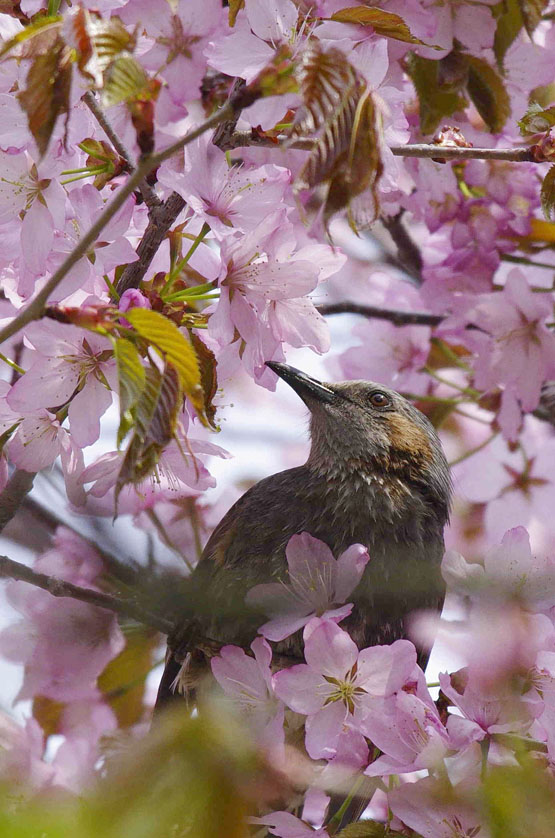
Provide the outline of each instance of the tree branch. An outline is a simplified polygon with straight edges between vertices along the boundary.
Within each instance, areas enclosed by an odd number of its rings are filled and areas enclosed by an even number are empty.
[[[120,295],[130,288],[138,288],[162,242],[173,224],[186,205],[185,201],[178,193],[173,192],[159,209],[152,212],[149,223],[137,248],[138,260],[126,266],[117,284],[116,290]],[[229,94],[227,103],[232,109],[232,114],[230,118],[220,122],[215,131],[212,140],[213,144],[224,150],[232,147],[229,143],[234,134],[241,110],[239,104],[246,88],[244,80],[239,78],[234,81]]]
[[[393,155],[403,157],[432,158],[444,160],[489,159],[517,162],[538,162],[535,158],[531,147],[517,147],[505,149],[472,147],[468,148],[441,146],[434,144],[408,144],[400,146],[389,146]],[[316,141],[311,138],[300,138],[291,142],[284,134],[277,137],[260,136],[252,130],[235,132],[228,140],[227,149],[250,146],[261,146],[291,148],[310,151],[314,146]]]
[[[99,104],[93,92],[89,90],[82,98],[85,103],[92,113],[115,149],[125,162],[129,172],[135,171],[137,164],[131,153],[123,143],[112,126],[107,116]],[[147,206],[152,209],[158,206],[162,203],[155,191],[144,179],[139,185],[140,192]]]
[[[25,498],[32,488],[36,473],[25,471],[21,469],[16,469],[12,475],[4,489],[0,495],[0,533],[12,519],[18,510]]]
[[[185,201],[178,193],[173,192],[164,203],[152,210],[147,227],[139,244],[136,251],[139,257],[137,261],[127,264],[122,273],[116,287],[117,292],[120,296],[127,290],[131,288],[138,288],[161,244],[170,228],[186,205]]]
[[[161,152],[144,158],[126,182],[119,188],[111,202],[105,208],[98,218],[57,270],[25,308],[19,311],[18,315],[0,331],[0,344],[12,336],[29,323],[41,317],[47,300],[67,275],[71,269],[89,250],[94,244],[102,231],[123,205],[131,193],[138,187],[145,176],[167,159],[207,131],[234,115],[235,104],[229,101],[216,113]]]
[[[174,625],[170,620],[144,609],[129,601],[105,593],[82,587],[58,578],[35,571],[23,564],[0,555],[0,577],[8,578],[18,581],[22,581],[44,590],[56,597],[75,599],[107,610],[124,617],[130,618],[142,624],[149,626],[166,635],[173,631]],[[210,656],[216,655],[230,641],[219,641],[204,637],[195,637],[195,647]],[[301,661],[297,658],[285,655],[273,655],[273,663],[279,666],[290,666]],[[246,653],[251,654],[250,648],[245,648]]]
[[[422,276],[423,260],[419,249],[402,222],[403,209],[394,216],[389,217],[385,216],[381,217],[382,224],[388,232],[397,248],[398,259],[401,266],[409,275],[413,277],[418,284],[422,284]]]
[[[347,313],[361,315],[370,318],[386,320],[391,322],[396,326],[415,325],[436,326],[444,320],[443,316],[425,312],[415,312],[387,309],[379,307],[348,302],[324,304],[315,307],[323,316]]]
[[[127,617],[154,628],[164,634],[168,634],[173,628],[173,623],[161,616],[152,613],[139,607],[130,601],[118,598],[108,594],[79,586],[61,579],[35,571],[23,564],[12,560],[5,556],[0,556],[0,577],[10,578],[19,581],[23,581],[45,590],[53,596],[71,598],[111,611],[121,616]]]

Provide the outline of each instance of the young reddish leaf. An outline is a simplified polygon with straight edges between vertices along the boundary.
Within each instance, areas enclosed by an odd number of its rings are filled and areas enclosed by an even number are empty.
[[[192,331],[190,337],[199,361],[201,380],[201,385],[204,395],[204,411],[209,425],[215,430],[220,430],[215,421],[216,408],[213,403],[217,390],[217,378],[216,371],[217,363],[216,358],[212,350]]]
[[[297,190],[312,188],[330,176],[339,156],[347,152],[358,101],[365,85],[343,53],[334,48],[324,53],[318,41],[309,44],[303,55],[298,75],[302,104],[298,109],[290,133],[291,138],[302,136],[315,136],[315,145],[298,175],[295,186]]]
[[[549,222],[555,214],[555,165],[552,165],[545,176],[542,183],[541,190],[541,204],[544,215]]]
[[[72,67],[69,48],[59,39],[49,52],[35,58],[27,74],[26,88],[18,94],[19,101],[28,118],[29,127],[42,157],[46,151],[59,114],[68,113],[72,71]]]
[[[141,337],[148,341],[165,359],[173,365],[179,375],[180,385],[183,391],[189,398],[201,420],[206,424],[205,408],[198,361],[194,348],[175,324],[165,316],[155,311],[141,308],[136,308],[131,311],[126,312],[126,317]]]
[[[358,102],[353,123],[349,148],[343,160],[338,161],[331,179],[324,209],[324,220],[326,224],[331,216],[347,206],[349,221],[354,230],[369,226],[376,219],[379,209],[377,190],[378,182],[383,170],[379,147],[379,120],[371,92],[368,90],[363,93]],[[363,202],[352,203],[358,196],[362,196],[368,189],[368,194]]]
[[[500,132],[510,114],[510,101],[501,77],[492,66],[482,59],[468,54],[467,58],[469,69],[467,89],[468,93],[480,115],[492,133]]]
[[[135,36],[128,32],[119,18],[113,17],[105,20],[98,15],[80,7],[68,20],[66,31],[66,36],[69,44],[75,48],[78,56],[78,65],[81,72],[92,81],[95,87],[101,89],[104,84],[106,71],[118,56],[134,49],[135,45]]]
[[[19,58],[28,58],[46,52],[56,40],[64,19],[58,15],[51,15],[37,18],[14,36],[6,41],[0,48],[0,58],[10,54]]]
[[[245,6],[245,0],[229,0],[228,22],[230,27],[233,28],[235,24],[238,13]]]
[[[409,43],[425,45],[423,41],[413,36],[409,28],[402,17],[394,13],[386,11],[380,8],[361,5],[342,9],[331,15],[331,21],[372,27],[376,34]],[[441,49],[440,47],[429,45],[436,49]]]
[[[549,0],[518,0],[518,4],[522,17],[523,23],[528,35],[531,37],[534,31],[542,19],[542,15],[549,3]]]
[[[439,62],[423,58],[411,53],[406,60],[407,71],[413,82],[418,96],[419,104],[420,129],[423,134],[433,134],[442,120],[467,107],[468,101],[457,91],[442,88],[438,80]]]

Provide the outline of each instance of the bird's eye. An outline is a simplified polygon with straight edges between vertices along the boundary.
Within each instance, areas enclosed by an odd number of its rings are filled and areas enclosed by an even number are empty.
[[[376,391],[369,396],[369,400],[373,407],[384,407],[390,405],[390,400],[388,396],[384,393],[380,391]]]

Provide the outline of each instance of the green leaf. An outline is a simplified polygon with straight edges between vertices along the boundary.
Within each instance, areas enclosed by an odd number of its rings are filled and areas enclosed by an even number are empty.
[[[407,58],[407,70],[414,84],[419,100],[420,129],[423,134],[433,134],[440,123],[446,117],[451,116],[458,111],[464,110],[467,105],[467,101],[458,91],[446,90],[441,87],[438,80],[439,62],[423,58],[411,53]]]
[[[120,404],[120,422],[117,435],[117,443],[118,447],[133,424],[133,418],[131,412],[143,392],[145,385],[145,370],[138,352],[134,344],[125,338],[120,338],[115,341],[114,348],[118,377]]]
[[[115,492],[116,502],[121,491],[127,484],[137,484],[154,471],[164,449],[175,436],[178,414],[182,405],[183,395],[177,371],[171,364],[167,364],[162,372],[155,366],[147,367],[145,386],[134,408],[135,423],[133,436],[125,454],[117,481]]]
[[[548,131],[555,123],[555,106],[544,109],[541,105],[533,101],[530,104],[526,112],[518,124],[520,132],[523,136],[531,135]]]
[[[332,21],[365,26],[371,26],[378,35],[414,44],[427,45],[413,35],[402,17],[394,13],[386,11],[380,8],[361,5],[354,7],[344,8],[334,13],[331,17]],[[430,45],[435,49],[441,49],[441,47]]]
[[[495,69],[483,59],[468,54],[467,58],[469,70],[467,87],[468,93],[480,115],[492,133],[500,133],[511,111],[509,97],[504,86],[502,79]]]
[[[236,19],[239,11],[244,8],[245,0],[229,0],[228,22],[230,27],[233,28],[236,22]]]
[[[55,40],[63,22],[63,18],[59,15],[49,16],[39,17],[14,36],[6,41],[0,49],[0,58],[4,57],[21,46],[35,39],[40,40],[40,50],[35,51],[35,54],[46,51],[49,47],[53,40]],[[17,50],[17,57],[30,57],[32,53],[28,52],[22,55],[21,50]],[[46,33],[50,33],[50,37],[45,40]]]
[[[159,644],[157,633],[145,627],[138,626],[125,632],[126,646],[106,667],[98,679],[98,687],[116,715],[120,728],[127,728],[140,722],[144,717],[146,709],[144,703],[146,679],[153,666],[154,661],[153,656]]]
[[[27,115],[29,128],[35,140],[41,156],[45,154],[59,114],[68,113],[72,71],[69,48],[59,39],[49,52],[37,56],[31,65],[26,80],[26,87],[17,96],[21,106]]]
[[[555,220],[555,165],[552,165],[545,176],[542,183],[540,196],[542,209],[545,217],[548,221],[552,220],[552,216]]]
[[[136,308],[131,311],[126,312],[126,318],[141,336],[157,349],[162,356],[175,367],[179,376],[180,384],[183,391],[189,398],[201,420],[206,424],[206,420],[204,402],[198,358],[193,347],[174,323],[162,314],[148,309]]]
[[[547,6],[548,6],[549,0],[517,0],[527,34],[532,37],[534,31],[542,19],[542,15]]]
[[[103,102],[105,106],[109,106],[139,98],[143,92],[148,89],[149,79],[144,69],[131,54],[123,54],[113,61],[106,72],[103,91]]]
[[[493,13],[497,20],[496,31],[494,41],[494,50],[498,65],[502,67],[505,55],[508,49],[514,41],[523,27],[523,21],[521,11],[519,7],[519,0],[503,0],[499,4],[492,9]]]

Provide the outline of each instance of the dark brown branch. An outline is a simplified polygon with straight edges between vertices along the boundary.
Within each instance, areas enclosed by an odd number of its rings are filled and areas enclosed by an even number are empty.
[[[422,281],[422,276],[423,260],[419,249],[402,222],[403,211],[400,211],[397,215],[389,217],[385,216],[380,219],[396,245],[399,262],[402,268],[420,284]]]
[[[85,103],[92,113],[115,149],[125,162],[129,173],[135,169],[137,164],[132,155],[117,134],[104,111],[100,106],[93,92],[89,90],[82,98]],[[144,179],[139,185],[139,189],[145,202],[150,209],[161,205],[161,201],[156,194],[153,188]]]
[[[139,256],[138,260],[127,265],[118,282],[116,290],[120,295],[130,288],[138,288],[162,242],[179,215],[185,209],[186,201],[174,191],[160,207],[152,211],[148,225],[136,251]],[[236,79],[231,88],[226,105],[230,112],[230,117],[222,122],[216,127],[212,140],[213,144],[224,150],[235,147],[232,142],[235,130],[241,111],[241,100],[245,92],[246,85],[243,79]]]
[[[21,469],[17,469],[12,475],[4,489],[0,495],[0,533],[12,519],[21,505],[23,501],[32,488],[34,479],[36,475],[34,472],[28,472]]]
[[[323,315],[345,314],[344,313],[361,315],[370,318],[388,320],[397,326],[414,325],[436,326],[444,320],[443,316],[425,312],[414,312],[388,309],[372,306],[348,302],[324,304],[317,306],[318,311]]]
[[[151,612],[138,606],[132,602],[112,595],[79,586],[61,579],[35,571],[23,564],[0,555],[0,577],[21,581],[43,589],[55,597],[69,598],[84,602],[105,609],[123,617],[130,618],[142,624],[149,626],[166,635],[170,634],[174,628],[173,623],[162,616]],[[228,641],[219,641],[204,637],[195,637],[195,646],[209,656],[215,656]],[[301,661],[286,655],[274,655],[273,663],[278,666],[290,666]],[[250,654],[250,649],[245,648],[246,652]]]
[[[178,193],[173,192],[165,202],[151,211],[148,225],[142,238],[137,248],[138,260],[127,265],[118,281],[116,289],[119,295],[123,294],[126,290],[138,287],[169,230],[186,205],[185,201]]]
[[[105,593],[82,587],[55,577],[37,572],[23,564],[12,560],[5,556],[0,556],[0,576],[26,582],[42,589],[56,597],[63,597],[75,599],[113,612],[121,616],[130,618],[154,628],[162,633],[167,634],[172,630],[173,626],[172,622],[159,615],[154,614],[142,608],[127,600],[121,599]]]

